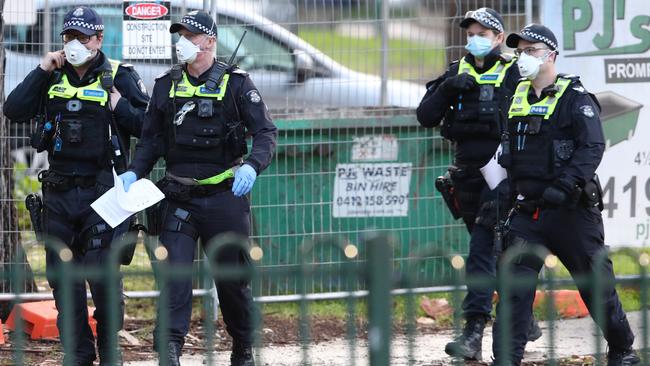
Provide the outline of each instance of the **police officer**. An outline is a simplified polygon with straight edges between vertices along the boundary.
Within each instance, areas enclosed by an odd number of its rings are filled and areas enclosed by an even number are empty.
[[[445,180],[454,186],[453,198],[450,191],[443,192],[454,215],[463,219],[471,236],[466,268],[468,277],[476,279],[494,279],[496,270],[494,230],[496,224],[509,208],[509,188],[505,180],[493,190],[489,188],[479,169],[493,157],[499,144],[505,120],[508,101],[520,76],[514,58],[501,52],[501,45],[504,40],[504,24],[501,15],[491,8],[481,8],[467,13],[460,25],[466,31],[468,43],[465,48],[470,52],[461,59],[451,63],[447,71],[437,79],[427,84],[428,89],[417,110],[417,117],[421,125],[428,128],[438,126],[442,122],[441,135],[455,144],[455,156],[453,165],[449,167]],[[462,305],[466,321],[462,336],[446,345],[445,352],[449,355],[481,360],[483,331],[492,311],[492,296],[495,289],[493,284],[477,284],[469,281],[467,294]],[[541,336],[541,331],[534,322],[529,339],[534,340]]]
[[[157,78],[144,123],[143,136],[129,171],[121,176],[127,188],[134,180],[147,176],[160,156],[164,157],[166,164],[166,177],[158,184],[167,197],[160,240],[169,253],[168,258],[171,265],[190,265],[195,257],[197,238],[206,244],[216,235],[227,231],[248,237],[250,231],[249,202],[246,196],[250,191],[257,176],[269,165],[275,148],[277,132],[260,94],[246,72],[216,60],[217,31],[216,24],[208,13],[201,11],[192,11],[170,27],[170,32],[180,34],[176,47],[178,59],[181,63]],[[222,313],[229,333],[233,339],[231,365],[254,365],[251,349],[253,328],[251,291],[247,280],[217,280],[216,284]],[[171,320],[168,329],[157,328],[156,337],[160,337],[163,331],[169,335],[168,354],[159,356],[168,358],[171,365],[178,365],[183,343],[190,322],[192,298],[192,282],[190,278],[171,281],[166,290],[170,307],[159,311],[169,311]],[[245,265],[249,263],[248,254],[237,247],[220,251],[217,260],[218,264]],[[247,151],[245,140],[245,133],[251,133],[253,141],[252,152],[242,160]],[[234,181],[231,173],[234,168]]]
[[[55,239],[69,246],[73,254],[73,264],[81,266],[103,265],[108,259],[109,245],[118,231],[112,229],[91,209],[90,204],[113,185],[112,168],[119,158],[128,152],[128,136],[139,136],[142,126],[141,122],[149,98],[140,78],[132,66],[109,59],[101,50],[104,27],[101,17],[91,8],[78,7],[65,14],[62,33],[63,50],[47,53],[39,65],[10,93],[4,106],[4,114],[14,122],[23,123],[37,117],[38,121],[37,130],[32,139],[32,145],[40,151],[47,151],[50,169],[38,175],[42,184],[44,204],[43,219],[46,240]],[[92,365],[96,357],[94,336],[88,324],[85,281],[73,283],[73,319],[64,319],[62,292],[63,284],[58,283],[54,275],[60,265],[58,254],[46,249],[46,261],[48,278],[59,311],[57,321],[59,329],[67,322],[72,323],[73,340],[61,334],[66,353],[64,359],[65,364]],[[107,344],[108,334],[108,317],[117,315],[120,329],[123,321],[123,302],[121,298],[121,281],[116,286],[120,291],[115,297],[120,304],[108,304],[107,284],[106,280],[88,279],[95,307],[93,316],[97,322],[97,343],[101,365],[108,364],[109,352]],[[120,312],[111,314],[110,308],[118,308]],[[121,159],[124,170],[127,163]]]
[[[592,285],[577,283],[581,296],[591,312],[604,311],[604,320],[599,324],[609,344],[608,365],[630,365],[638,363],[639,359],[632,349],[634,337],[614,287],[614,275],[610,259],[600,260],[605,254],[603,225],[600,210],[602,206],[600,186],[595,174],[604,152],[605,144],[599,113],[600,107],[595,97],[587,92],[577,76],[556,73],[555,61],[558,53],[556,37],[546,26],[530,24],[517,34],[511,34],[507,39],[507,45],[517,50],[519,71],[524,78],[517,86],[508,114],[508,139],[504,139],[504,149],[500,163],[508,169],[513,188],[518,196],[507,239],[508,250],[518,249],[527,252],[542,248],[556,255],[574,277],[592,276],[593,271],[599,271],[603,281],[595,295]],[[527,325],[531,317],[537,277],[543,263],[538,257],[523,254],[512,262],[512,272],[508,276],[526,281],[526,285],[509,288],[510,313],[504,314],[502,302],[498,304],[493,347],[496,364],[520,364],[525,349]],[[511,353],[505,355],[499,341],[503,331],[509,336]],[[510,317],[511,330],[502,329],[505,316]]]

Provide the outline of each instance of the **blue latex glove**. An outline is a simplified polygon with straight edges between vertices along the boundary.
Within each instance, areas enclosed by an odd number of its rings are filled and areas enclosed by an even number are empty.
[[[251,190],[253,186],[257,176],[255,169],[251,166],[247,164],[244,164],[235,171],[235,179],[233,184],[232,191],[235,196],[239,197],[248,194]]]
[[[137,177],[135,173],[131,171],[128,171],[118,176],[122,181],[123,182],[124,190],[128,192],[130,185],[137,181]]]

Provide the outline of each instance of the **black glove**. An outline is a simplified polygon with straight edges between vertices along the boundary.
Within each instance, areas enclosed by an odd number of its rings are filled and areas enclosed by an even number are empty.
[[[544,190],[542,197],[545,202],[553,206],[562,206],[566,204],[569,196],[567,192],[558,187],[553,184]]]
[[[441,86],[444,93],[450,96],[454,96],[459,94],[462,92],[470,90],[478,85],[474,77],[466,73],[461,73],[445,80]]]

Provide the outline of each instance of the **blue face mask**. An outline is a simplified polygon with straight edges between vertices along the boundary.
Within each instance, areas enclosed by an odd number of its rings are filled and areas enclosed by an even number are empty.
[[[492,49],[492,40],[488,38],[477,36],[473,36],[469,38],[468,43],[464,48],[476,57],[484,57],[489,54]]]

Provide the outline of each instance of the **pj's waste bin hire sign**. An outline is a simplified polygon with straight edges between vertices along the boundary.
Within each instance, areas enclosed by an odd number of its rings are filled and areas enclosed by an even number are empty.
[[[558,71],[580,75],[585,88],[596,95],[602,107],[601,118],[606,139],[607,148],[598,172],[604,191],[604,209],[605,243],[615,246],[644,246],[650,244],[650,142],[650,109],[650,1],[627,0],[548,0],[542,2],[542,22],[554,31],[560,44],[558,63]]]
[[[123,48],[122,55],[125,60],[169,60],[171,57],[171,36],[169,32],[169,28],[171,24],[170,9],[170,1],[157,2],[123,1]]]

